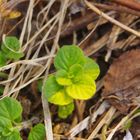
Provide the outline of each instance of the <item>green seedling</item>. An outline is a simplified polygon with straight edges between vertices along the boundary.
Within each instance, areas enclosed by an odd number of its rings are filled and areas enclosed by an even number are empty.
[[[59,49],[54,60],[54,65],[56,69],[56,73],[48,77],[48,78],[45,83],[44,87],[44,91],[45,95],[49,102],[54,104],[59,105],[58,113],[61,118],[65,118],[71,113],[73,108],[75,107],[68,107],[73,103],[74,99],[85,100],[90,99],[94,94],[96,90],[96,86],[95,81],[99,74],[100,73],[98,65],[90,58],[85,56],[83,52],[79,47],[72,45],[67,45]],[[68,112],[67,115],[64,112],[64,110]],[[62,113],[63,114],[65,115],[63,117]]]
[[[22,140],[21,136],[20,135],[20,131],[22,128],[22,121],[21,123],[22,117],[22,107],[20,103],[17,100],[10,97],[3,98],[5,99],[0,100],[0,140]],[[29,134],[28,140],[41,140],[45,139],[45,128],[43,124],[38,124],[32,128]]]
[[[24,56],[25,55],[21,52],[21,48],[19,40],[15,37],[13,36],[7,36],[9,37],[5,37],[5,39],[2,43],[1,45],[0,58],[0,67],[6,65],[6,62],[9,60],[18,60]]]

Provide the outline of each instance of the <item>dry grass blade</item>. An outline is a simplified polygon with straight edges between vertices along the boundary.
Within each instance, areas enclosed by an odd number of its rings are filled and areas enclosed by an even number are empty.
[[[51,56],[47,56],[43,57],[30,60],[23,60],[11,63],[7,65],[0,68],[0,71],[3,71],[11,68],[16,66],[17,65],[21,64],[25,65],[30,64],[28,65],[40,66],[44,66],[38,63],[38,62],[49,59],[49,58],[53,58],[55,56],[53,55]]]
[[[117,110],[113,107],[111,107],[107,112],[105,116],[103,118],[99,123],[95,129],[93,131],[88,138],[88,140],[90,140],[94,138],[102,127],[104,126],[102,125],[108,124],[112,119],[112,118],[114,115],[116,111]]]
[[[21,45],[22,45],[24,37],[25,37],[25,33],[28,22],[31,11],[33,10],[34,0],[30,0],[29,7],[28,8],[27,15],[26,15],[24,23],[22,32],[20,36],[20,41]]]
[[[85,129],[88,128],[90,121],[91,123],[95,122],[98,116],[98,115],[102,115],[106,110],[109,106],[107,102],[103,102],[95,112],[90,116],[89,116],[83,120],[73,128],[68,132],[70,133],[68,133],[71,138],[72,138]]]

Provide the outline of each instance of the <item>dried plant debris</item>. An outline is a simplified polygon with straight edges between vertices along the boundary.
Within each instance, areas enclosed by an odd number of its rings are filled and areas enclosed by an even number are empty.
[[[111,66],[106,76],[105,75],[104,85],[104,89],[103,94],[102,96],[108,100],[110,104],[111,104],[121,112],[121,113],[126,114],[129,110],[131,107],[135,106],[138,101],[140,94],[140,49],[136,49],[136,50],[129,51],[120,56]]]

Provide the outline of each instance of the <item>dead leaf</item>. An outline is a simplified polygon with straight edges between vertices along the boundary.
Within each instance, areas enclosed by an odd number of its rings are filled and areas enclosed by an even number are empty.
[[[10,4],[9,3],[3,0],[0,0],[0,17],[8,19],[12,19],[17,18],[22,15],[21,14],[19,11],[18,11],[10,9],[11,8],[6,6]],[[12,5],[11,4],[11,6],[12,6]]]
[[[104,86],[103,97],[107,99],[110,103],[122,113],[124,114],[127,113],[131,106],[132,107],[134,104],[134,102],[133,102],[136,98],[140,96],[140,50],[138,49],[130,51],[129,51],[120,56],[111,66],[106,76],[105,75]]]

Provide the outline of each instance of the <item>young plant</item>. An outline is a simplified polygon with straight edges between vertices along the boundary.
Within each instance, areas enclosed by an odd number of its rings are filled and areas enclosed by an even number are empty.
[[[61,118],[65,118],[73,111],[74,107],[73,103],[74,99],[85,100],[90,99],[94,94],[96,90],[96,86],[95,81],[99,74],[100,73],[98,65],[90,58],[85,56],[81,49],[79,47],[72,45],[67,45],[59,49],[54,60],[54,65],[56,69],[56,73],[48,77],[48,78],[45,83],[44,89],[43,89],[46,96],[49,102],[54,104],[59,105],[58,114]]]
[[[13,36],[9,36],[7,37],[4,38],[6,39],[2,42],[1,46],[0,57],[0,67],[6,65],[6,62],[9,60],[18,60],[25,55],[20,51],[21,48],[19,40],[17,38]]]
[[[20,135],[20,131],[22,128],[23,127],[22,124],[21,119],[22,121],[22,107],[20,103],[17,100],[10,97],[3,98],[5,99],[0,100],[0,140],[22,140],[21,136]],[[45,139],[45,128],[43,124],[38,124],[32,128],[29,134],[28,139],[29,140],[41,140]]]

